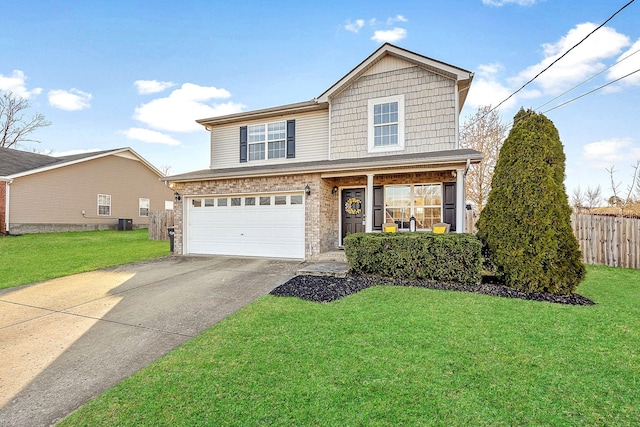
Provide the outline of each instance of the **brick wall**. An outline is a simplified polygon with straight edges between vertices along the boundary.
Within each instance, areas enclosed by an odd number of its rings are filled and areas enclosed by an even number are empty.
[[[181,254],[183,250],[184,196],[203,196],[242,194],[254,194],[293,191],[299,192],[304,190],[305,185],[309,185],[311,194],[305,197],[305,253],[307,258],[314,258],[330,244],[323,240],[329,238],[331,227],[337,228],[337,222],[332,222],[330,208],[326,206],[333,201],[330,199],[332,186],[322,181],[319,174],[305,174],[274,177],[233,179],[184,183],[174,183],[174,189],[183,195],[182,200],[175,203],[175,225],[174,248],[176,254]],[[333,210],[337,211],[337,204]]]

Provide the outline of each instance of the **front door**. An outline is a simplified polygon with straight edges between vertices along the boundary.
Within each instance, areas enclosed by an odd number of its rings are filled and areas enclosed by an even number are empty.
[[[354,189],[343,189],[341,194],[342,228],[342,242],[347,233],[365,232],[365,227],[364,222],[365,216],[364,212],[365,208],[365,188],[356,188]]]

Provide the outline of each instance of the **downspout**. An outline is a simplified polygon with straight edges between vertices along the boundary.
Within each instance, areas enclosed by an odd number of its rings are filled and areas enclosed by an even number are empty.
[[[460,148],[459,141],[459,102],[460,104],[459,90],[458,81],[456,81],[455,100],[454,115],[455,113],[455,149],[459,149]]]
[[[5,233],[10,235],[9,231],[10,201],[10,186],[13,182],[13,179],[9,179],[5,181]]]

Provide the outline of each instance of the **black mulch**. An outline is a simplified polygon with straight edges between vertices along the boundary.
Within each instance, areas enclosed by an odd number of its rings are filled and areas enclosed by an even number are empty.
[[[382,278],[371,276],[350,275],[344,278],[325,276],[313,276],[301,275],[293,278],[273,290],[270,294],[280,296],[295,296],[309,301],[324,303],[331,302],[375,285],[423,287],[433,289],[477,293],[496,296],[571,305],[595,305],[593,301],[579,294],[559,295],[543,292],[525,292],[513,289],[500,284],[492,283],[483,283],[476,285],[471,285],[456,283],[444,283],[429,281]]]

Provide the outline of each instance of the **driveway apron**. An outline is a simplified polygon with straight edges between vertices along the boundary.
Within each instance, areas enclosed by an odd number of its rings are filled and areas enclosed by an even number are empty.
[[[0,292],[0,426],[51,426],[89,400],[196,335],[294,276],[301,261],[212,256],[208,257],[171,257],[70,276],[6,290]]]

